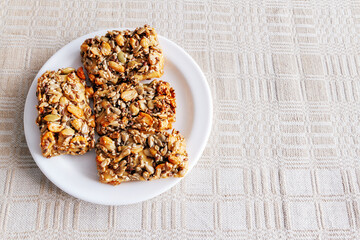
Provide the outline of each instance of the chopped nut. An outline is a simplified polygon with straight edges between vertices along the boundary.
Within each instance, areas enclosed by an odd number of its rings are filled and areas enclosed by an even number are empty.
[[[124,66],[121,65],[113,61],[109,61],[109,67],[110,67],[116,71],[119,72],[124,72],[125,70]]]
[[[116,43],[120,46],[123,46],[124,44],[124,39],[122,35],[120,34],[118,34],[115,38]]]
[[[138,117],[137,120],[139,122],[148,126],[152,126],[153,122],[153,118],[150,115],[143,112],[140,112]]]
[[[95,115],[92,115],[89,119],[88,123],[90,127],[94,128],[95,126]]]
[[[131,148],[131,153],[138,153],[142,151],[143,150],[143,146],[139,145],[136,145]]]
[[[41,146],[43,151],[43,155],[45,152],[45,157],[50,157],[50,153],[48,153],[49,149],[55,144],[55,140],[54,136],[52,132],[48,132],[44,134],[41,139]]]
[[[91,106],[86,106],[85,108],[84,106],[83,112],[86,119],[90,118],[92,113],[92,111],[90,107]]]
[[[149,109],[153,110],[154,108],[154,102],[155,101],[151,100],[147,102],[147,105]]]
[[[149,46],[149,40],[145,37],[143,37],[140,42],[140,45],[144,48],[148,48]]]
[[[78,131],[80,131],[81,127],[82,127],[83,121],[80,119],[73,119],[75,120],[71,121],[71,125]]]
[[[92,87],[85,87],[85,92],[86,94],[89,98],[93,96],[94,92],[94,91]]]
[[[80,79],[85,80],[86,80],[86,77],[82,67],[79,67],[77,70],[77,74]]]
[[[69,103],[69,100],[65,97],[61,97],[60,100],[60,105],[65,106]]]
[[[120,161],[121,160],[125,157],[131,154],[131,150],[128,148],[124,148],[126,149],[122,150],[121,154],[117,157],[114,159],[114,161],[115,163]]]
[[[144,100],[139,100],[138,102],[139,106],[142,111],[146,111],[147,107],[146,104],[146,100],[142,99]]]
[[[114,151],[115,149],[115,145],[114,141],[110,138],[106,136],[102,136],[99,141],[101,145],[103,145],[106,149],[110,151]]]
[[[134,38],[130,38],[130,46],[131,44],[132,48],[135,48],[136,47],[138,43],[136,39]]]
[[[58,103],[62,95],[59,91],[58,93],[54,94],[49,100],[49,104]]]
[[[171,155],[168,157],[169,162],[173,164],[178,164],[182,161],[181,160],[179,156]]]
[[[96,56],[102,55],[101,54],[98,48],[96,47],[92,47],[90,50],[92,54],[93,54]]]
[[[58,114],[48,114],[50,115],[46,115],[44,118],[45,121],[49,122],[53,122],[57,121],[62,117]]]
[[[55,132],[59,132],[65,127],[61,125],[56,123],[49,123],[48,126],[49,131],[53,132],[57,133]]]
[[[157,150],[153,147],[152,146],[149,150],[151,155],[154,157],[157,153]]]
[[[137,115],[139,112],[139,108],[135,106],[135,103],[132,103],[129,108],[132,115]]]
[[[138,95],[137,91],[134,89],[129,89],[131,90],[124,91],[121,95],[121,99],[126,102],[130,101],[136,98]]]
[[[101,44],[102,48],[101,51],[103,54],[104,55],[109,55],[111,52],[111,45],[110,47],[109,43],[105,42],[102,42],[102,46]]]
[[[67,128],[63,130],[62,129],[61,134],[66,137],[71,136],[72,136],[76,133],[75,132],[72,128]]]
[[[83,110],[80,108],[74,105],[68,105],[67,110],[71,113],[78,118],[83,118],[84,116]]]

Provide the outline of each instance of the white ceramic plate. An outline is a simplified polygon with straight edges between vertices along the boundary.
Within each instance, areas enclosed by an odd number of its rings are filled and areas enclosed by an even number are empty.
[[[28,92],[24,112],[24,127],[26,139],[29,149],[36,163],[49,180],[65,192],[77,198],[93,203],[107,205],[124,205],[143,201],[154,197],[168,190],[183,178],[171,178],[145,182],[141,181],[124,183],[117,186],[108,185],[98,182],[94,150],[82,156],[63,155],[47,159],[42,156],[40,146],[40,131],[35,122],[37,111],[35,107],[37,104],[36,91],[37,79],[47,70],[55,70],[65,67],[78,67],[82,66],[80,58],[80,46],[86,38],[91,38],[97,35],[104,35],[108,30],[104,30],[85,35],[69,43],[53,55],[40,70],[34,80]],[[187,140],[187,149],[189,156],[189,171],[194,167],[203,152],[211,130],[212,118],[212,100],[210,90],[203,72],[192,58],[180,47],[166,38],[159,36],[160,43],[163,49],[166,61],[162,80],[168,81],[175,90],[177,103],[176,122],[173,127],[180,131]]]

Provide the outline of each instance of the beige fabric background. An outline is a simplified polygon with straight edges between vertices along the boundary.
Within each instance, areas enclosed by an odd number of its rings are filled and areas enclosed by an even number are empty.
[[[337,1],[317,0],[277,1],[221,1],[205,2],[192,0],[184,1],[94,1],[0,0],[0,239],[360,239],[360,164],[360,67],[360,2],[347,0]],[[200,161],[190,174],[177,186],[152,200],[129,206],[110,207],[90,204],[67,195],[47,180],[37,167],[29,152],[24,138],[22,118],[25,99],[29,87],[38,70],[53,53],[75,38],[96,30],[114,27],[136,27],[147,23],[154,26],[160,34],[176,42],[190,53],[203,69],[212,91],[214,106],[214,123],[210,140]]]

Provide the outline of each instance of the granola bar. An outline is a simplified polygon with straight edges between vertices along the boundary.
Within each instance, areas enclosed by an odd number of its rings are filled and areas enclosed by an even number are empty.
[[[94,136],[95,118],[89,105],[89,96],[93,93],[92,88],[85,86],[85,77],[82,67],[77,70],[70,68],[66,68],[55,71],[47,71],[38,79],[36,95],[38,99],[38,115],[36,122],[39,126],[41,133],[41,147],[43,156],[48,158],[63,154],[69,154],[74,155],[83,154],[94,147],[95,143]]]
[[[170,177],[183,177],[187,171],[188,163],[188,156],[186,150],[186,144],[184,139],[175,129],[171,134],[166,132],[144,132],[133,129],[129,129],[119,132],[115,132],[107,136],[101,136],[96,146],[96,151],[97,155],[96,159],[100,182],[116,185],[122,182],[140,180],[151,180]]]
[[[136,82],[147,79],[161,77],[163,73],[164,59],[162,51],[159,45],[157,34],[153,28],[146,25],[144,27],[140,27],[132,31],[128,30],[120,31],[114,30],[109,32],[104,36],[87,39],[81,46],[81,55],[83,64],[89,75],[90,80],[97,85],[110,84],[114,84],[125,81]]]
[[[175,122],[175,115],[176,109],[175,94],[174,90],[169,83],[159,80],[154,80],[148,84],[139,83],[133,84],[123,83],[119,85],[105,85],[99,88],[94,94],[94,105],[96,120],[96,129],[99,134],[102,135],[128,128],[134,128],[144,130],[152,129],[159,130],[166,130],[172,128],[172,123]]]

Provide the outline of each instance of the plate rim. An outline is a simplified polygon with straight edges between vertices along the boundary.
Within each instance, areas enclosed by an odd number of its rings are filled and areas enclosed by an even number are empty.
[[[27,133],[27,129],[30,121],[35,121],[35,119],[28,119],[26,112],[30,111],[30,108],[27,98],[31,98],[30,94],[34,94],[32,90],[32,85],[37,85],[37,76],[48,69],[43,70],[44,66],[48,65],[64,48],[76,41],[85,37],[87,38],[102,34],[107,31],[129,29],[133,28],[114,28],[112,29],[104,29],[85,34],[72,40],[54,53],[42,66],[39,70],[31,83],[26,97],[23,117],[24,129],[24,133],[27,145],[33,159],[41,171],[47,178],[50,181],[57,187],[66,193],[74,197],[84,201],[96,204],[113,206],[133,204],[145,201],[153,198],[171,189],[189,174],[193,167],[197,164],[203,153],[208,142],[211,133],[213,121],[213,104],[211,90],[204,73],[194,59],[184,49],[174,42],[167,38],[160,35],[158,35],[159,39],[165,41],[174,48],[182,53],[190,62],[200,76],[200,82],[205,91],[204,91],[207,104],[205,111],[207,111],[209,118],[205,127],[205,133],[203,136],[203,141],[198,146],[199,150],[194,158],[194,163],[190,165],[185,176],[181,178],[173,178],[174,180],[166,185],[168,186],[164,188],[136,201],[117,203],[119,202],[107,201],[100,201],[88,199],[82,195],[78,195],[75,191],[71,191],[67,189],[52,177],[37,160],[34,156],[33,150],[29,147],[29,143],[31,140]]]

